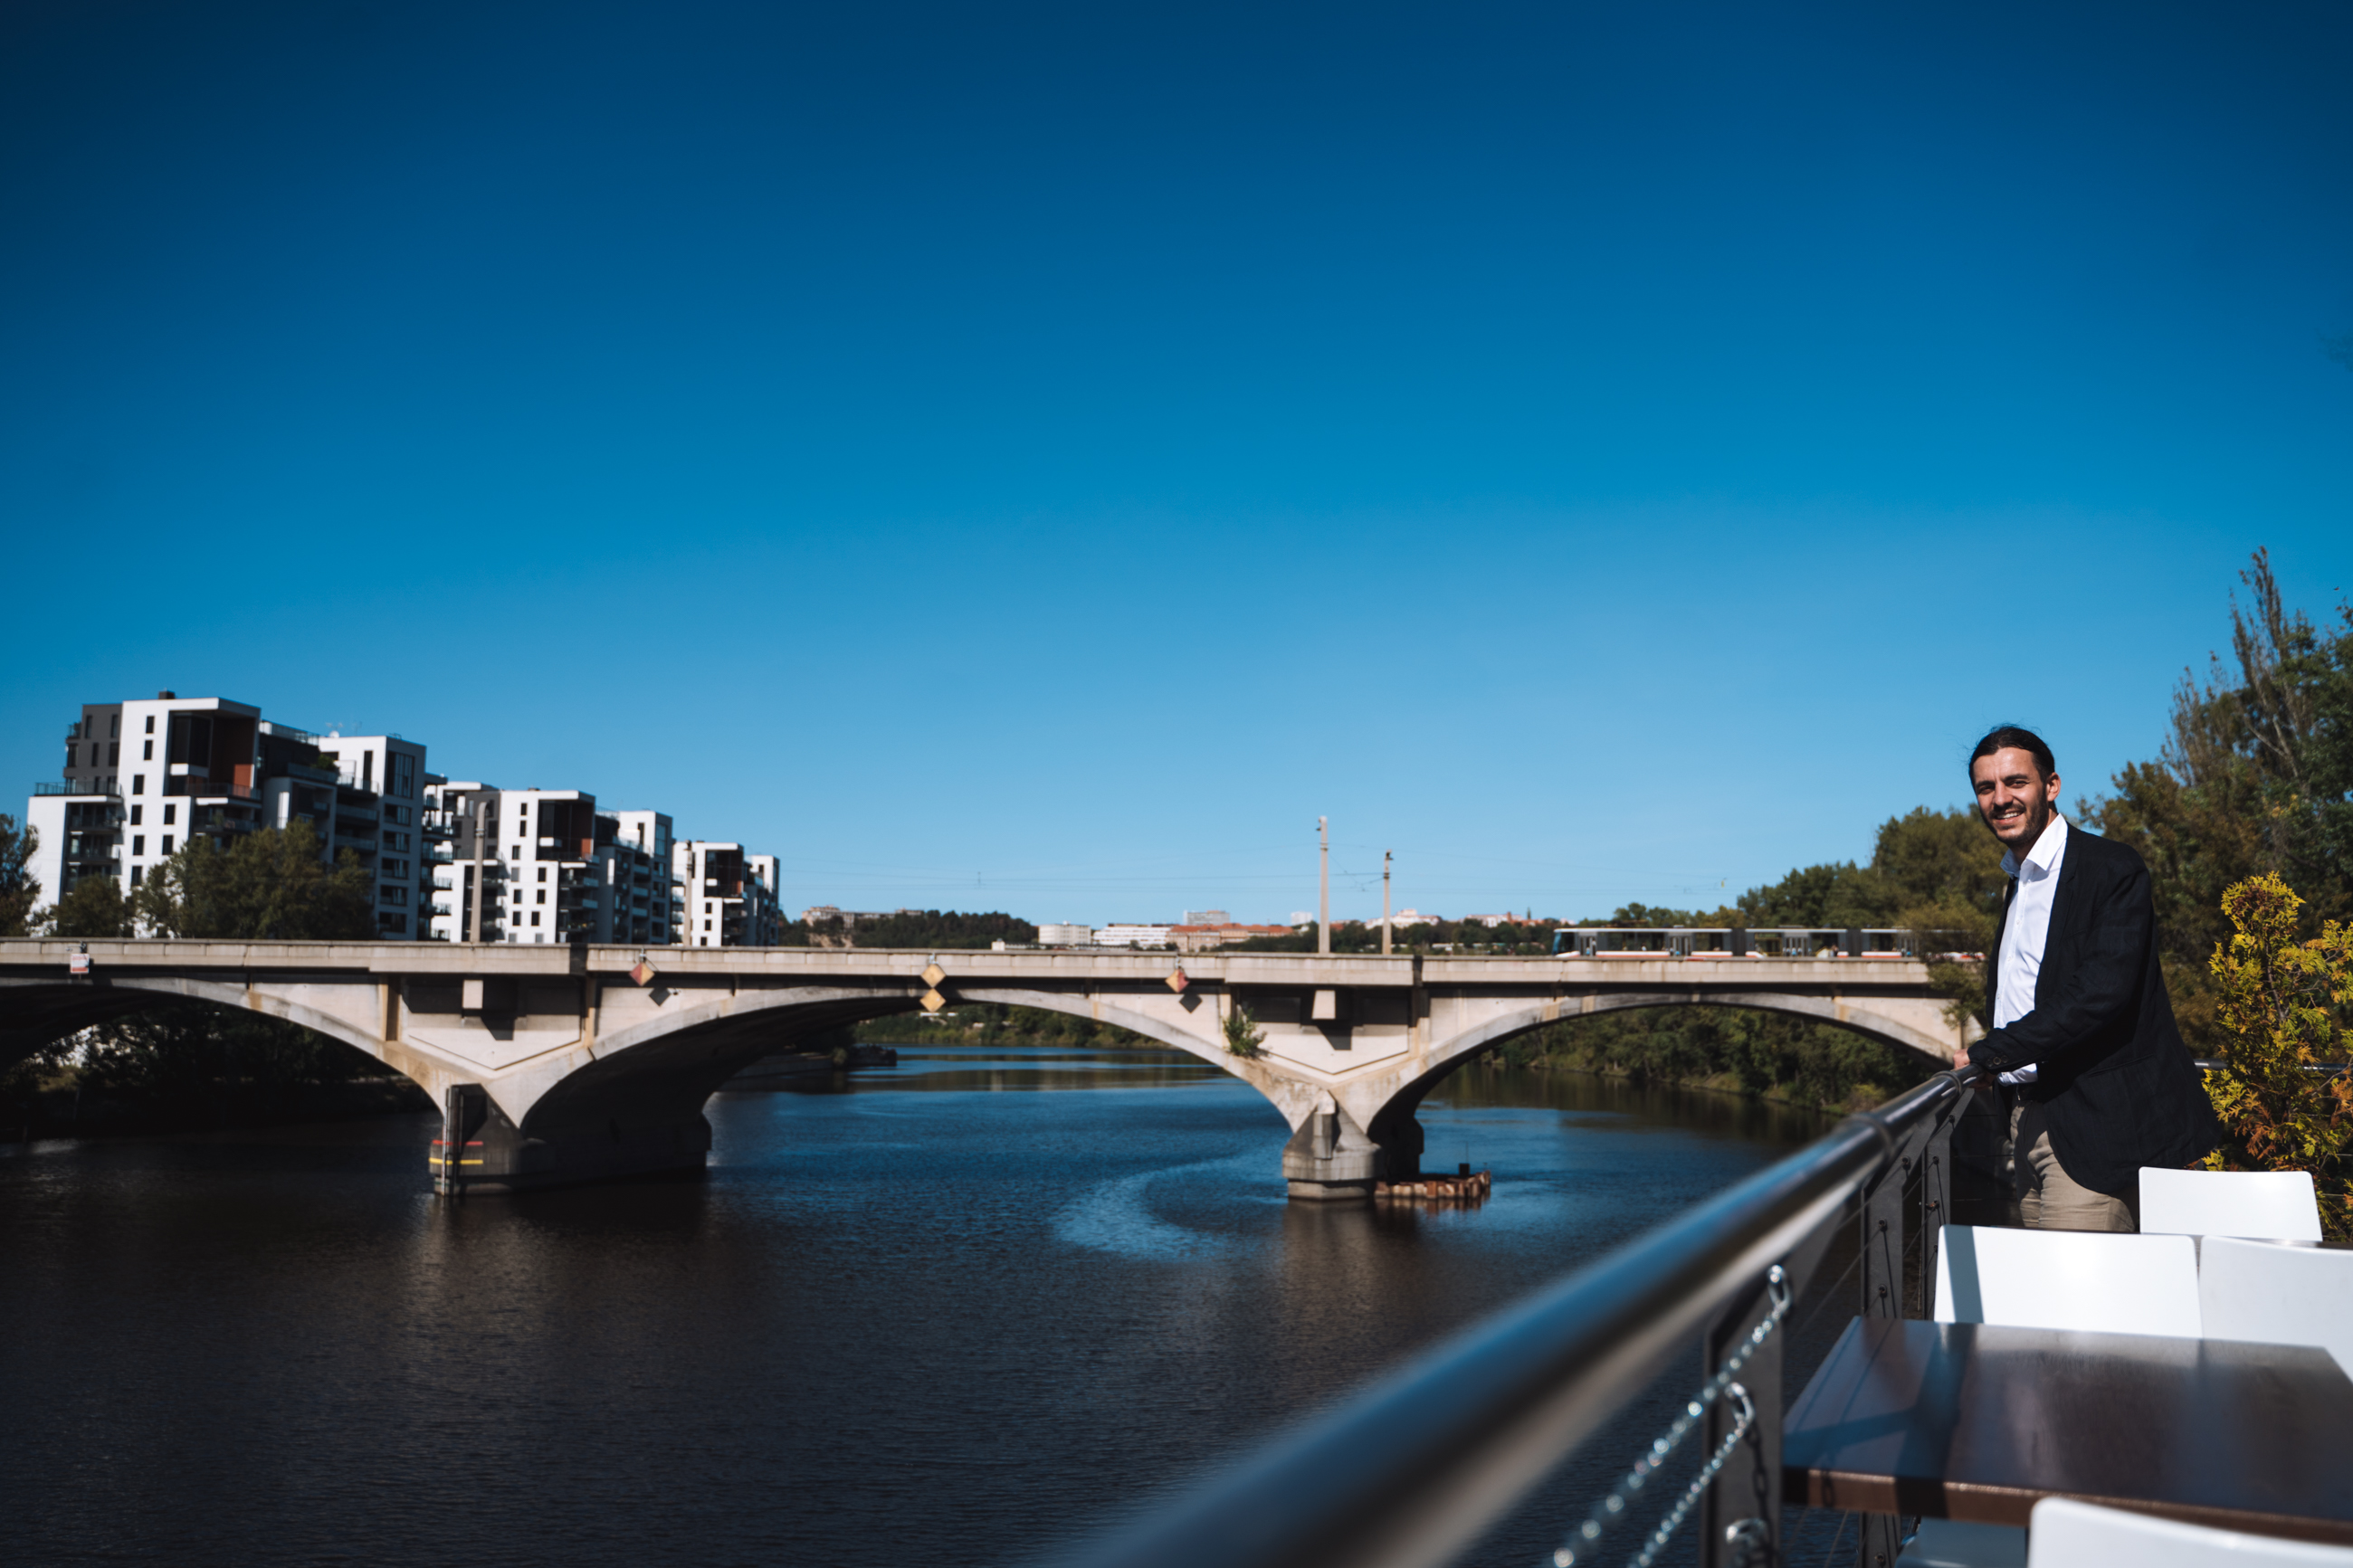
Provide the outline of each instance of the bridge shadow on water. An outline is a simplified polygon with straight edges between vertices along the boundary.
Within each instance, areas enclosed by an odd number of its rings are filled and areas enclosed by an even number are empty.
[[[243,1135],[46,1145],[0,1160],[0,1380],[14,1427],[0,1453],[0,1559],[31,1564],[116,1557],[250,1564],[427,1560],[460,1548],[522,1564],[1015,1563],[1139,1510],[1387,1366],[1756,1169],[1820,1129],[1821,1119],[1715,1096],[1664,1093],[1577,1074],[1471,1068],[1424,1104],[1430,1166],[1493,1165],[1494,1194],[1482,1208],[1290,1204],[1277,1169],[1283,1121],[1252,1088],[1173,1053],[977,1052],[916,1046],[893,1068],[712,1100],[713,1165],[703,1182],[609,1185],[447,1204],[426,1192],[419,1161],[431,1117]],[[1468,1560],[1533,1568],[1698,1379],[1695,1352]],[[1834,1302],[1804,1324],[1789,1375],[1799,1381],[1850,1311]]]

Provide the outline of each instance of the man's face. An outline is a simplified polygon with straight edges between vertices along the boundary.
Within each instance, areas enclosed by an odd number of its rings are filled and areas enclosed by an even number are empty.
[[[2032,755],[2021,748],[2006,748],[1973,761],[1971,773],[1978,811],[1995,836],[2022,860],[2050,823],[2060,794],[2061,779],[2055,773],[2044,780]]]

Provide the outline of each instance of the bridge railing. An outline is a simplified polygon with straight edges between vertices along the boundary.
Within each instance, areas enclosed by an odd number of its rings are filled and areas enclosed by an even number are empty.
[[[1658,1439],[1629,1453],[1625,1478],[1586,1515],[1562,1521],[1557,1568],[1601,1561],[1649,1563],[1678,1528],[1694,1526],[1702,1568],[1787,1562],[1780,1459],[1784,1323],[1846,1223],[1859,1226],[1859,1312],[1890,1318],[1905,1314],[1906,1254],[1915,1253],[1925,1296],[1950,1204],[1953,1132],[1981,1073],[1944,1072],[1875,1110],[1849,1117],[1825,1137],[1514,1306],[1465,1330],[1368,1387],[1342,1408],[1234,1463],[1159,1514],[1060,1559],[1071,1568],[1431,1568],[1475,1541],[1698,1341],[1710,1375]],[[1871,1516],[1859,1534],[1858,1563],[1894,1563],[1897,1521]],[[1634,1537],[1633,1503],[1647,1486],[1651,1497],[1674,1489],[1667,1517]],[[1682,1467],[1674,1459],[1693,1436],[1697,1456]]]

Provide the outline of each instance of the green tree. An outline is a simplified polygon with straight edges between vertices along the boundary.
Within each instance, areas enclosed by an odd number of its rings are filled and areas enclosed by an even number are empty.
[[[112,876],[101,875],[85,878],[47,913],[47,934],[59,939],[127,938],[133,933],[132,905]]]
[[[298,818],[284,829],[267,829],[244,836],[226,851],[198,837],[157,866],[132,897],[138,929],[152,935],[181,938],[274,940],[364,940],[375,935],[371,900],[373,879],[353,853],[346,849],[332,869],[324,865],[320,838],[310,822]]]
[[[2204,683],[2186,672],[2176,692],[2168,731],[2158,760],[2130,764],[2114,777],[2112,795],[2087,804],[2083,815],[2099,832],[2137,847],[2152,869],[2160,963],[2186,1036],[2202,1051],[2219,1049],[2218,993],[2209,956],[2234,934],[2223,909],[2226,890],[2253,877],[2270,874],[2303,890],[2305,926],[2353,917],[2353,611],[2340,605],[2338,629],[2326,633],[2303,614],[2285,609],[2266,553],[2259,551],[2241,578],[2251,603],[2231,603],[2232,659],[2215,658]]]
[[[139,1121],[171,1126],[193,1121],[247,1121],[307,1113],[321,1086],[384,1075],[380,1063],[351,1047],[280,1020],[186,1003],[167,1005],[100,1028],[81,1067],[81,1083]],[[149,935],[221,940],[356,940],[374,935],[370,876],[349,851],[332,870],[322,863],[320,839],[311,824],[298,820],[287,828],[253,832],[226,850],[198,837],[157,866],[127,902],[135,928]],[[93,892],[71,918],[102,922],[107,917],[101,895]],[[404,1098],[387,1091],[387,1106]]]
[[[0,813],[0,938],[21,937],[29,933],[34,908],[41,889],[31,876],[30,860],[38,845],[38,833],[28,825],[20,828],[13,817]]]
[[[2312,1173],[2327,1236],[2353,1239],[2353,1185],[2345,1169],[2348,1146],[2353,1146],[2353,1072],[2314,1072],[2316,1066],[2339,1063],[2353,1037],[2339,1018],[2353,998],[2353,931],[2332,920],[2308,942],[2296,940],[2302,900],[2281,879],[2267,873],[2236,884],[2226,892],[2222,909],[2234,931],[2211,956],[2223,1066],[2208,1076],[2209,1095],[2236,1146],[2208,1157],[2209,1168],[2228,1169],[2243,1162],[2263,1169]]]

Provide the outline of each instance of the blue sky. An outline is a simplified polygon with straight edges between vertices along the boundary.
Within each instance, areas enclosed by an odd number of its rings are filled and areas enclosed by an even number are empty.
[[[404,732],[450,774],[596,794],[783,857],[788,906],[1005,908],[1035,919],[1158,919],[1209,904],[1257,920],[1314,906],[1315,816],[1334,818],[1336,914],[1377,913],[1379,852],[1398,853],[1399,903],[1450,911],[1705,903],[1810,861],[1862,856],[1885,816],[1957,799],[1967,744],[2000,718],[2042,725],[2077,790],[2157,750],[2172,680],[2223,641],[2236,569],[2268,545],[2293,601],[2327,616],[2353,584],[2353,374],[2323,344],[2353,330],[2353,15],[2342,7],[1102,6],[26,3],[0,9],[0,518],[16,588],[0,631],[0,778],[51,778],[78,703],[172,689],[238,698],[300,725]]]

